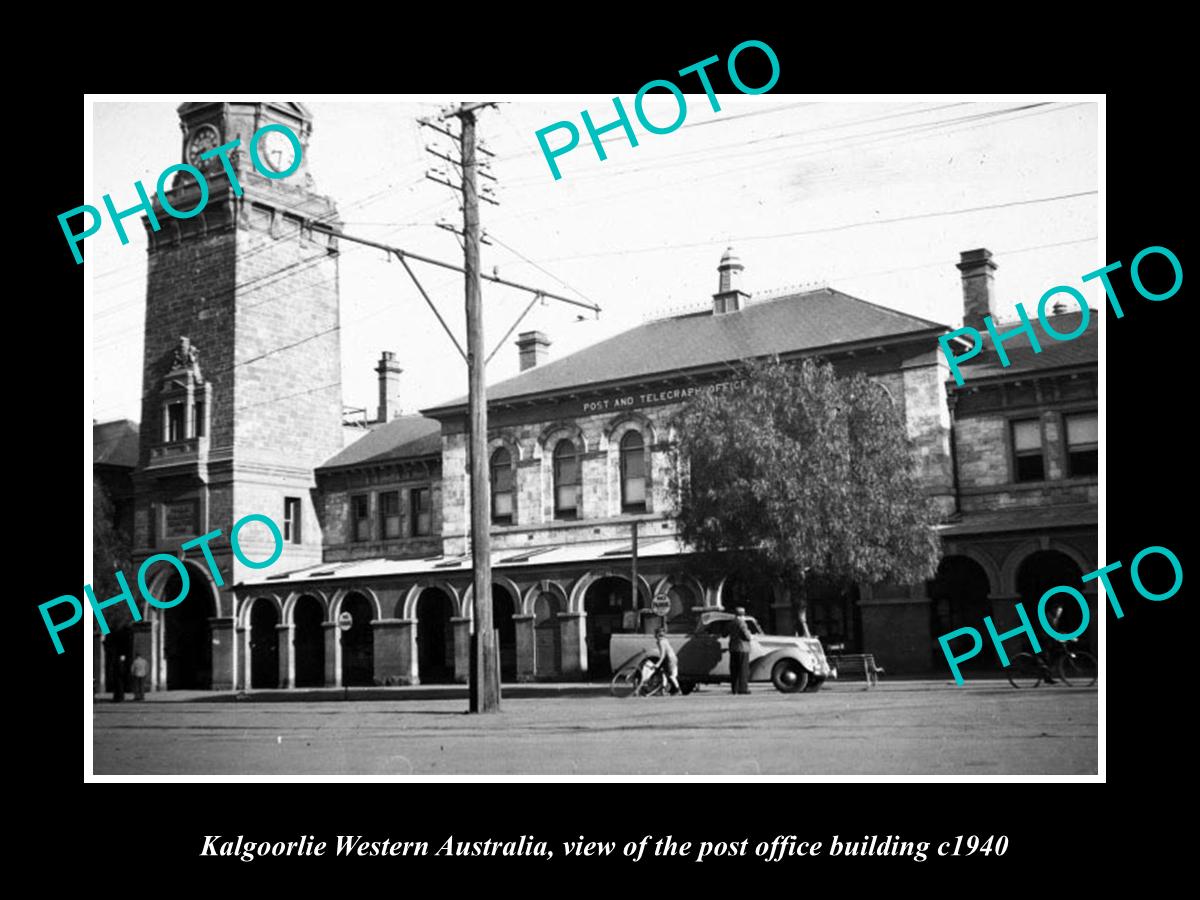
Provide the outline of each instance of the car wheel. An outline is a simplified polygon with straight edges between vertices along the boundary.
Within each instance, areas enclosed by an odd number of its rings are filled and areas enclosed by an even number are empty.
[[[808,672],[798,662],[788,659],[778,661],[772,671],[772,682],[779,692],[790,693],[800,692],[806,689],[808,681]]]
[[[826,679],[823,677],[810,677],[806,689],[807,692],[814,692],[820,689]]]
[[[689,680],[681,679],[679,683],[681,692],[683,695],[687,695],[693,692],[696,687],[696,682]]]

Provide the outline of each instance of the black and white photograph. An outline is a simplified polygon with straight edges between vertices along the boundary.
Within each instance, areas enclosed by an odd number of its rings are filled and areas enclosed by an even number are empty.
[[[772,69],[749,47],[742,83],[706,91],[693,73],[642,93],[480,97],[314,94],[287,101],[92,94],[83,207],[63,221],[62,254],[85,256],[85,402],[91,422],[90,593],[78,593],[89,678],[87,778],[569,779],[1068,777],[1102,781],[1105,598],[1100,507],[1105,466],[1100,321],[1107,313],[1104,233],[1103,95],[800,95],[761,89]],[[1154,252],[1139,263],[1147,291],[1169,291],[1174,257]],[[70,603],[46,609],[47,643],[69,636]],[[1170,589],[1168,561],[1142,563],[1152,590]]]

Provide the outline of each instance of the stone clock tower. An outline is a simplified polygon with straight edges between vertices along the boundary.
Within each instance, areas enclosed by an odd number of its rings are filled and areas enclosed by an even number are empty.
[[[284,554],[270,569],[283,573],[321,560],[321,529],[313,503],[314,469],[342,448],[337,240],[313,231],[307,223],[338,224],[334,202],[316,192],[307,168],[312,115],[299,103],[209,102],[180,105],[181,160],[203,171],[209,196],[200,213],[185,219],[166,214],[162,203],[184,212],[198,207],[203,193],[192,173],[178,171],[167,194],[153,198],[159,231],[144,216],[149,245],[139,469],[136,474],[135,565],[154,552],[181,555],[180,544],[218,528],[223,535],[211,545],[225,584],[216,585],[198,547],[186,552],[191,582],[185,601],[167,610],[148,609],[146,621],[135,625],[134,645],[151,663],[153,688],[230,688],[243,681],[250,645],[230,588],[255,572],[234,558],[227,540],[232,523],[249,514],[268,515],[285,535]],[[282,123],[300,139],[300,165],[285,177],[267,178],[252,165],[249,143],[261,127]],[[258,149],[261,164],[276,174],[293,167],[296,155],[285,134],[264,132]],[[238,543],[251,560],[266,560],[274,545],[265,527],[243,529]],[[153,593],[164,601],[177,596],[179,578],[162,562],[150,570]],[[241,195],[218,158],[200,160],[202,152],[238,140],[229,158]],[[282,640],[288,633],[281,617],[276,622]]]

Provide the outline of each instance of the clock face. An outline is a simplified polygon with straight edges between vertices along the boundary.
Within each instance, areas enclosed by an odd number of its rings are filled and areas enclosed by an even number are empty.
[[[200,160],[201,154],[218,146],[220,142],[219,135],[215,127],[209,123],[199,126],[191,132],[187,146],[187,161],[198,168],[202,168],[212,160]]]
[[[263,163],[275,172],[282,172],[291,168],[295,159],[295,151],[291,141],[286,135],[278,131],[271,131],[266,133],[260,141],[259,153]]]

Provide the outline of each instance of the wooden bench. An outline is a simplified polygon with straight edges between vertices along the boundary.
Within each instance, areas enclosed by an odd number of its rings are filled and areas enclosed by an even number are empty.
[[[876,664],[873,654],[869,653],[858,653],[856,654],[834,654],[829,657],[830,664],[836,670],[838,679],[842,680],[862,674],[867,684],[867,689],[878,684],[878,675],[886,673],[884,669]]]

